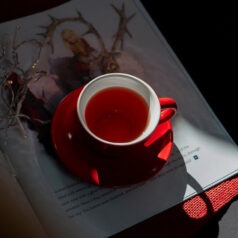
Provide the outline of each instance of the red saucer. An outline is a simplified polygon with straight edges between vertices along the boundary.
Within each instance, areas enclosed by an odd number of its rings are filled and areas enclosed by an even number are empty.
[[[170,121],[162,123],[158,126],[156,132],[148,139],[144,145],[141,145],[122,153],[108,157],[96,153],[84,139],[82,128],[77,116],[76,107],[77,99],[82,89],[83,88],[78,88],[65,97],[59,105],[56,110],[53,117],[52,122],[51,134],[54,147],[60,159],[66,168],[81,179],[86,182],[92,183],[100,186],[111,187],[124,187],[144,182],[158,173],[166,163],[170,155],[173,145],[173,139],[172,126]]]

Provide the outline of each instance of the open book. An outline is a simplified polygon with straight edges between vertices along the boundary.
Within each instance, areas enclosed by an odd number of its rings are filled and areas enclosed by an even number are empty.
[[[116,0],[74,0],[49,10],[5,23],[0,24],[1,66],[1,87],[0,114],[1,118],[0,145],[0,208],[1,212],[0,223],[0,235],[8,237],[55,237],[59,238],[94,237],[108,237],[151,217],[213,186],[237,173],[238,169],[238,148],[210,108],[159,30],[150,17],[139,0],[128,1]],[[173,97],[178,105],[178,113],[172,120],[174,143],[172,152],[168,162],[159,173],[147,182],[126,188],[106,188],[86,183],[74,176],[61,164],[52,147],[50,135],[50,123],[55,110],[63,98],[75,89],[83,85],[96,76],[108,71],[106,66],[116,66],[117,71],[133,74],[143,79],[150,84],[161,97]],[[71,46],[70,38],[72,34],[83,39],[84,44]],[[77,51],[91,49],[89,56],[79,60]],[[100,61],[91,67],[95,56]],[[16,93],[20,86],[22,90],[20,94]],[[13,230],[8,224],[15,224]]]

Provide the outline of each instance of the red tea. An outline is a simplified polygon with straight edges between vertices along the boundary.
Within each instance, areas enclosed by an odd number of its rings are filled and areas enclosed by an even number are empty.
[[[86,122],[89,128],[94,134],[103,139],[108,141],[115,142],[127,142],[131,141],[136,138],[142,133],[146,126],[148,118],[148,106],[143,97],[137,93],[129,89],[124,88],[120,87],[113,87],[106,89],[102,90],[95,94],[89,101],[86,107],[85,116]]]

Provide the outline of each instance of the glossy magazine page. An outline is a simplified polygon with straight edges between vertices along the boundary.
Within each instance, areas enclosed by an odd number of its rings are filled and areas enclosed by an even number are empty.
[[[80,234],[84,237],[105,237],[110,236],[153,216],[205,190],[237,173],[238,165],[237,161],[238,153],[237,147],[216,117],[150,17],[138,0],[129,1],[107,0],[103,1],[89,0],[75,0],[44,12],[0,24],[1,50],[1,119],[0,148],[9,160],[23,189],[42,225],[50,237],[76,237]],[[145,181],[144,177],[134,185],[119,187],[109,187],[95,185],[76,175],[61,162],[63,152],[65,160],[71,160],[64,151],[71,153],[71,133],[64,142],[58,144],[58,138],[65,136],[65,127],[72,125],[72,108],[76,107],[77,90],[95,77],[113,71],[132,74],[141,78],[153,87],[159,97],[171,97],[176,100],[178,107],[177,115],[168,123],[162,126],[169,140],[162,146],[154,147],[159,160],[164,159],[162,166],[148,169],[157,173]],[[83,146],[83,141],[79,140],[77,155],[87,161],[87,156],[95,156],[92,150]],[[63,150],[60,155],[56,153],[57,146]],[[118,174],[123,174],[123,170],[118,166]],[[75,166],[81,167],[81,159]],[[146,171],[147,178],[150,171]],[[78,38],[78,44],[74,42]]]

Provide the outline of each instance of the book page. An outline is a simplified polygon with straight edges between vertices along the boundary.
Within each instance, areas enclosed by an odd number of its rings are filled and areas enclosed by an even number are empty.
[[[140,2],[136,0],[131,1],[111,0],[100,1],[92,0],[75,0],[44,12],[1,24],[0,29],[1,44],[6,53],[2,59],[2,75],[8,74],[7,83],[15,83],[15,75],[19,76],[16,84],[20,84],[21,77],[30,79],[21,109],[25,115],[24,119],[34,119],[35,115],[38,121],[46,123],[36,124],[31,122],[35,120],[20,120],[16,119],[14,128],[11,120],[7,120],[1,125],[4,129],[0,135],[1,148],[8,156],[16,172],[18,178],[33,208],[44,228],[51,237],[78,237],[79,233],[83,237],[106,237],[114,234],[155,215],[207,189],[237,173],[238,169],[238,151],[237,147],[208,105],[155,24],[145,10]],[[63,98],[75,89],[85,84],[95,77],[105,72],[101,65],[94,62],[94,55],[103,50],[110,53],[122,17],[127,17],[127,31],[123,32],[122,47],[118,43],[116,62],[119,66],[118,71],[135,75],[143,79],[154,88],[159,97],[171,97],[175,99],[178,105],[178,113],[172,120],[174,142],[172,152],[168,162],[156,176],[143,183],[124,188],[106,188],[86,183],[73,175],[65,168],[54,153],[50,141],[50,122],[56,109]],[[75,58],[77,47],[72,47],[64,41],[65,33],[73,33],[84,38],[83,50],[90,49],[90,57],[78,62]],[[9,112],[9,105],[1,100],[1,118]],[[12,52],[12,45],[9,41],[17,46],[17,58]],[[18,64],[14,64],[16,57]],[[92,34],[83,34],[88,31]]]

